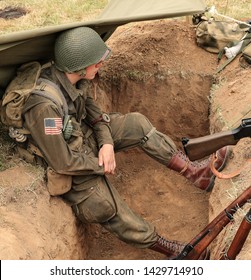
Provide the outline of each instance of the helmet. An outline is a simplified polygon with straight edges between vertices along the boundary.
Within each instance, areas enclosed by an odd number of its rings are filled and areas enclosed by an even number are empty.
[[[55,44],[54,52],[55,56],[55,64],[58,69],[63,72],[72,73],[77,72],[84,69],[89,66],[97,63],[108,58],[111,52],[111,51],[106,45],[97,32],[92,29],[88,27],[80,27],[68,30],[60,34],[57,38]]]

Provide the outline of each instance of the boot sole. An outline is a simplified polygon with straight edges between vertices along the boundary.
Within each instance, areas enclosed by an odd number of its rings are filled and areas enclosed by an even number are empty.
[[[227,147],[227,150],[225,158],[222,164],[218,170],[219,172],[223,170],[223,169],[226,165],[226,163],[228,159],[232,153],[232,149],[229,147]],[[214,175],[213,175],[210,181],[209,185],[205,191],[207,192],[211,192],[213,190],[215,183],[216,176]]]

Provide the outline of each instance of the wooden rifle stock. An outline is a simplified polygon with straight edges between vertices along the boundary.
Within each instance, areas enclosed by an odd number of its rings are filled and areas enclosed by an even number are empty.
[[[233,220],[233,214],[240,208],[249,200],[251,199],[251,186],[245,190],[240,196],[231,203],[214,219],[197,235],[188,243],[180,254],[173,259],[180,260],[197,260],[203,252],[208,246],[216,237],[231,220]]]
[[[227,131],[223,132],[219,132],[211,135],[190,139],[186,137],[183,137],[182,140],[183,147],[185,152],[189,158],[192,161],[204,158],[206,156],[210,155],[215,152],[219,149],[225,146],[232,145],[236,145],[241,138],[247,137],[251,137],[251,118],[243,119],[240,126],[232,130]]]
[[[226,253],[224,253],[220,259],[221,260],[235,260],[237,255],[238,255],[242,248],[248,236],[251,229],[251,207],[244,217],[233,239],[229,248]]]

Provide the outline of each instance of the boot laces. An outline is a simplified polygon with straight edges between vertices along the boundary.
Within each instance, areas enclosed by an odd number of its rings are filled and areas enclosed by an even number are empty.
[[[177,241],[171,241],[167,240],[164,238],[160,236],[159,237],[158,242],[161,246],[165,247],[169,250],[176,254],[179,254],[184,248],[186,246]]]
[[[183,153],[179,151],[178,152],[178,156],[188,163],[195,168],[202,168],[208,166],[210,162],[210,159],[208,158],[203,160],[197,161],[190,161],[188,157]]]

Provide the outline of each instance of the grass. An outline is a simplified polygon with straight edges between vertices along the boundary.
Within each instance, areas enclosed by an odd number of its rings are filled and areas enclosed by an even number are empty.
[[[251,19],[251,12],[250,14],[251,8],[251,1],[249,0],[217,0],[219,1],[211,0],[206,0],[205,2],[208,7],[215,6],[218,13],[240,20],[243,19]]]
[[[86,21],[91,20],[98,16],[103,9],[110,0],[70,0],[66,1],[56,0],[46,0],[42,1],[34,0],[27,0],[23,1],[19,0],[6,0],[0,1],[0,10],[10,6],[15,8],[19,7],[24,9],[27,11],[27,15],[14,19],[0,19],[0,25],[1,27],[0,34],[2,34],[20,30],[24,30],[33,29],[46,26],[55,25],[72,22]]]
[[[14,143],[10,141],[7,131],[8,130],[1,125],[0,126],[0,171],[2,171],[12,166],[13,164],[12,160],[11,160],[14,149]]]
[[[29,203],[29,205],[33,205],[33,202],[37,200],[38,195],[41,191],[41,184],[44,179],[44,171],[42,167],[38,166],[33,166],[23,161],[21,166],[25,167],[24,171],[26,177],[27,175],[26,183],[21,182],[20,184],[18,180],[14,180],[12,184],[5,175],[4,180],[1,176],[0,185],[0,206],[5,206],[12,202],[20,202]],[[24,176],[24,173],[19,175]],[[16,175],[19,176],[18,172]]]

